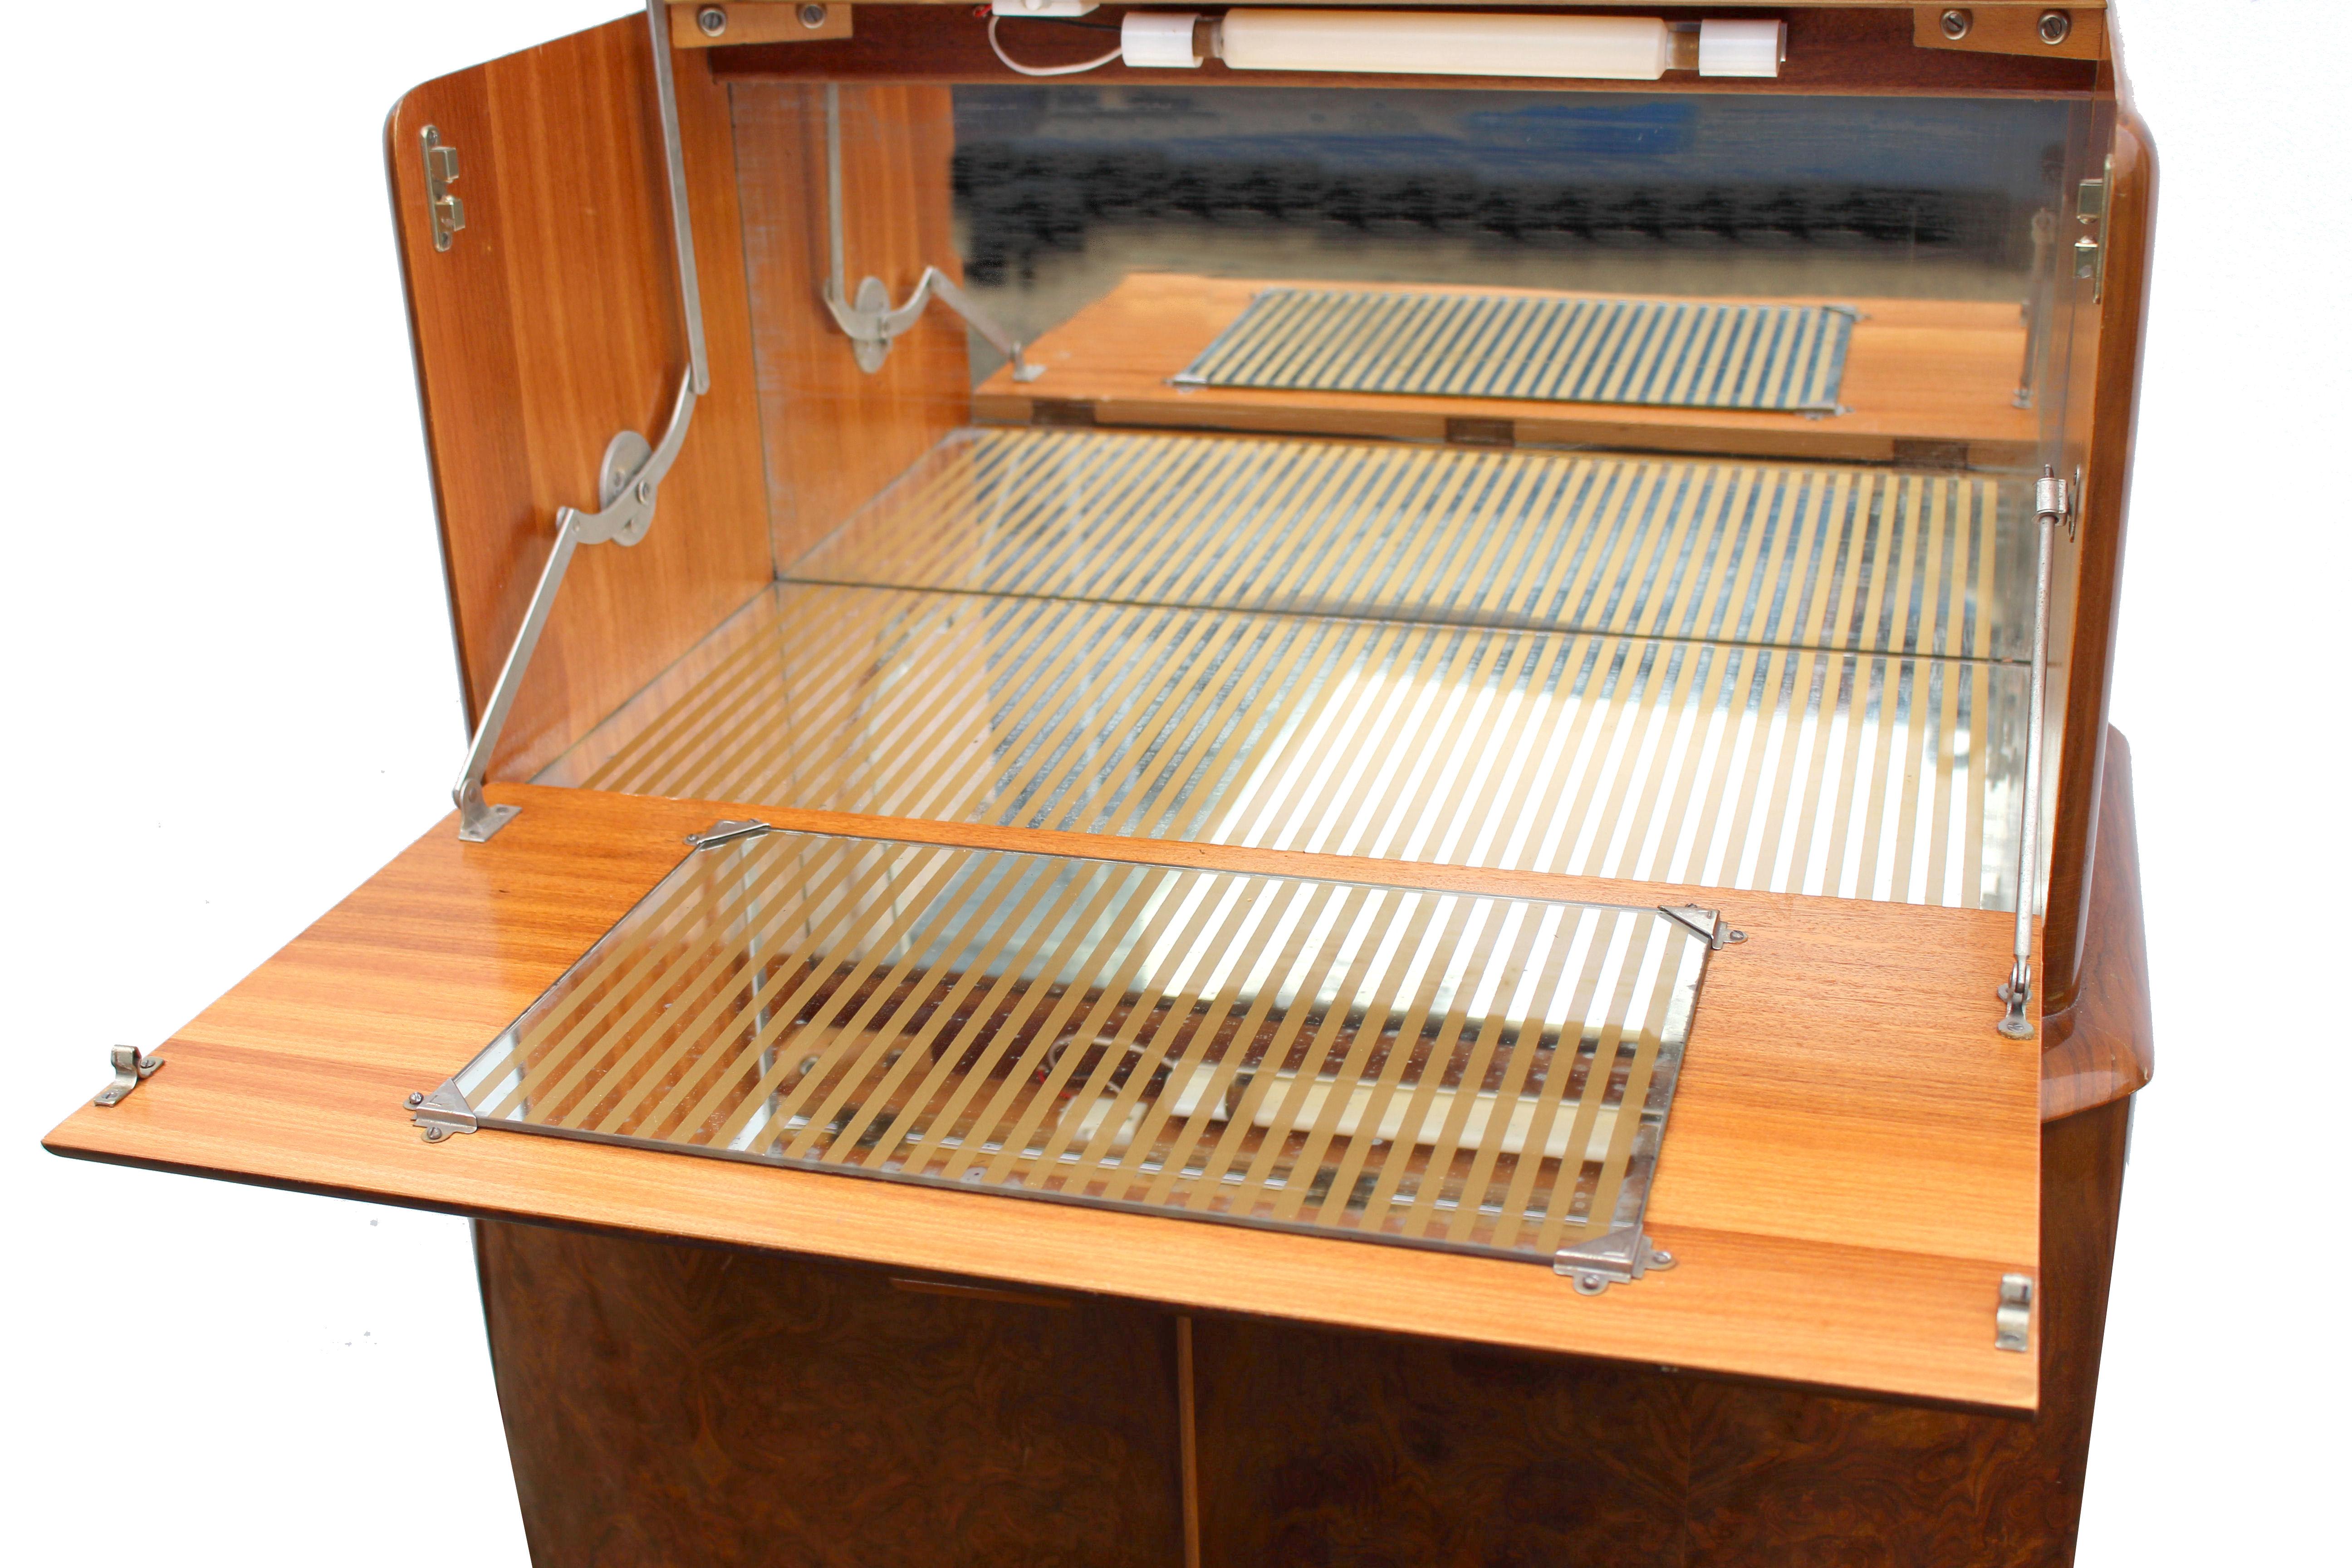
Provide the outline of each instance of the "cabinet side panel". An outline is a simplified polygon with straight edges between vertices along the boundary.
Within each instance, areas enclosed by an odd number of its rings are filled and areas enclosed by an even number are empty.
[[[2157,180],[2154,150],[2144,123],[2126,107],[2116,116],[2102,245],[2105,252],[2104,287],[2087,351],[2093,357],[2088,395],[2075,395],[2066,450],[2080,457],[2083,479],[2070,643],[2051,652],[2068,668],[2065,726],[2056,759],[2057,789],[2045,930],[2047,976],[2042,990],[2045,1014],[2072,1006],[2078,992],[2098,822],[2143,341]]]
[[[670,247],[663,156],[646,24],[634,16],[421,86],[393,110],[387,149],[468,721],[485,705],[552,543],[559,506],[594,507],[603,451],[621,429],[657,439],[688,361]],[[712,381],[642,544],[585,548],[575,560],[509,721],[491,776],[528,777],[634,692],[772,576],[726,99],[698,52],[678,56],[677,87]],[[465,223],[446,251],[434,247],[419,137],[428,124],[458,154]]]

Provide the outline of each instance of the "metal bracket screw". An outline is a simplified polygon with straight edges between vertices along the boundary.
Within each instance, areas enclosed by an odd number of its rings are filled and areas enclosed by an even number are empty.
[[[143,1055],[134,1047],[117,1046],[110,1050],[110,1063],[113,1070],[113,1079],[94,1097],[92,1104],[109,1108],[118,1103],[164,1064],[161,1058]]]
[[[728,14],[722,6],[708,5],[699,9],[696,19],[698,27],[705,36],[716,38],[726,33],[729,23]]]
[[[797,15],[802,26],[812,30],[822,28],[826,23],[829,14],[829,6],[820,4],[804,4],[799,7]]]
[[[2033,1283],[2030,1276],[2019,1273],[2002,1275],[1997,1309],[1995,1346],[1996,1350],[2022,1352],[2030,1347],[2031,1310],[2033,1293]]]
[[[1940,30],[1947,39],[1957,42],[1966,37],[1971,29],[1973,17],[1970,11],[1964,9],[1950,9],[1943,12],[1939,20]]]
[[[2071,33],[2071,17],[2065,11],[2053,10],[2045,12],[2040,16],[2037,26],[2038,36],[2045,45],[2054,47],[2064,42]]]

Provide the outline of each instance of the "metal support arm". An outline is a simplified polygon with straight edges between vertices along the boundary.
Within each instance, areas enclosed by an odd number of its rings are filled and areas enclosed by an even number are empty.
[[[949,307],[1011,363],[1013,380],[1022,384],[1037,379],[1045,368],[1026,363],[1023,345],[978,306],[956,282],[934,266],[928,265],[905,305],[892,307],[887,284],[871,275],[860,281],[853,302],[847,292],[838,86],[828,83],[825,91],[830,270],[821,296],[837,324],[851,340],[857,364],[869,374],[879,371],[895,340],[913,326],[934,297]]]
[[[2049,627],[2055,527],[2071,510],[2068,486],[2048,466],[2036,484],[2037,542],[2036,590],[2025,774],[2020,816],[2016,918],[2012,972],[1997,994],[2008,1010],[1997,1026],[2000,1033],[2012,1039],[2032,1039],[2037,1031],[2028,1010],[2032,994],[2032,922],[2041,868],[2039,844],[2048,672]]]
[[[643,539],[654,517],[659,487],[680,453],[697,399],[709,385],[665,0],[646,0],[662,132],[680,305],[688,337],[689,360],[659,442],[650,444],[636,431],[624,430],[609,442],[601,468],[599,510],[590,514],[567,506],[558,510],[556,537],[517,635],[473,736],[454,795],[460,815],[459,837],[467,842],[486,842],[518,814],[519,807],[488,805],[482,789],[498,740],[577,547],[610,542],[629,547]]]

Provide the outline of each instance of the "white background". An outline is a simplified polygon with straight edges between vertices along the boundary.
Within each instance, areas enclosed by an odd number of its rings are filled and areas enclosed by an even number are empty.
[[[5,669],[0,1158],[5,1200],[0,1548],[17,1563],[521,1565],[525,1559],[461,1220],[58,1161],[36,1140],[102,1082],[109,1042],[158,1042],[439,817],[461,749],[460,720],[379,145],[383,113],[415,82],[608,18],[619,0],[434,0],[257,7],[124,1],[9,7],[0,141],[9,151],[0,288]],[[2347,174],[2341,67],[2352,26],[2332,0],[2131,0],[2122,16],[2132,78],[2162,154],[2161,214],[2113,713],[2133,741],[2161,1066],[2137,1117],[2081,1540],[2083,1564],[2343,1560],[2343,1537],[2321,1524],[2342,1482],[2347,1226],[2342,1198],[2347,764]]]

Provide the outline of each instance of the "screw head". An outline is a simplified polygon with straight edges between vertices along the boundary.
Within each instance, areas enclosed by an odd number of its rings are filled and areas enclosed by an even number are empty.
[[[2071,17],[2066,11],[2053,10],[2042,13],[2037,24],[2038,36],[2045,45],[2055,46],[2063,42],[2071,33]]]
[[[440,1142],[448,1136],[447,1129],[437,1126],[432,1126],[424,1130],[424,1141],[430,1142]]]
[[[823,27],[826,23],[829,14],[829,7],[822,4],[804,4],[799,7],[797,15],[802,25],[806,28],[813,30]]]
[[[713,37],[720,37],[727,30],[729,18],[724,7],[717,5],[708,5],[701,8],[697,14],[697,26],[704,35]]]
[[[422,1091],[411,1091],[406,1098],[406,1103],[413,1108],[422,1106],[425,1097]]]
[[[1939,19],[1939,26],[1944,37],[1958,42],[1969,34],[1972,26],[1972,13],[1965,9],[1949,9],[1943,12]]]

